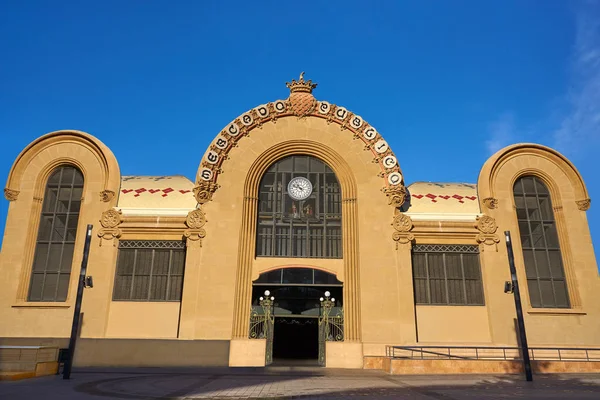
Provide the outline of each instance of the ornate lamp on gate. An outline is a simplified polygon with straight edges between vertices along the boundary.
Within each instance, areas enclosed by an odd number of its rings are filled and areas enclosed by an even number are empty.
[[[260,296],[262,297],[259,298],[260,302],[259,303],[263,309],[265,314],[266,318],[270,317],[272,312],[272,308],[274,304],[274,297],[270,295],[270,291],[266,289],[264,293],[265,297]]]
[[[262,331],[263,336],[266,340],[266,344],[265,365],[270,365],[272,362],[272,354],[274,330],[274,314],[273,310],[275,297],[270,296],[270,290],[265,290],[264,295],[266,297],[259,297],[259,304],[263,309],[264,315]]]
[[[324,294],[325,297],[321,297],[320,299],[321,307],[323,307],[323,316],[327,315],[328,316],[331,310],[335,305],[335,298],[330,298],[330,292],[326,291]]]
[[[318,322],[319,324],[319,353],[318,357],[319,365],[326,366],[326,346],[325,342],[330,341],[344,341],[343,326],[343,314],[342,309],[338,310],[337,315],[331,317],[330,314],[335,305],[335,298],[331,297],[331,293],[327,290],[320,299],[321,310]]]

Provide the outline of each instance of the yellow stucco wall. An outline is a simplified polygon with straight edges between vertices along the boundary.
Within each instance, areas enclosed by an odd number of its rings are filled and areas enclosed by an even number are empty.
[[[116,338],[154,338],[158,339],[173,338],[177,338],[179,312],[180,306],[180,302],[112,302],[110,306],[110,310],[106,333],[105,337]]]
[[[242,339],[247,321],[248,288],[261,272],[288,266],[319,268],[335,274],[344,284],[348,344],[334,354],[382,355],[386,346],[436,343],[516,345],[514,299],[503,292],[504,282],[510,279],[503,231],[510,230],[514,240],[515,260],[521,287],[529,344],[600,346],[600,282],[585,212],[589,204],[583,180],[569,161],[553,150],[537,145],[516,145],[501,150],[484,164],[477,185],[478,206],[469,205],[469,210],[481,211],[480,219],[448,214],[447,220],[429,204],[417,214],[399,213],[383,189],[390,189],[379,157],[342,123],[332,123],[327,118],[311,116],[301,118],[287,114],[244,132],[217,166],[207,164],[206,153],[200,164],[196,185],[203,186],[202,171],[210,166],[218,175],[208,197],[197,208],[207,220],[192,226],[185,213],[189,211],[189,192],[185,205],[164,215],[145,215],[138,209],[135,215],[120,215],[117,225],[106,224],[105,213],[117,206],[121,178],[117,161],[106,146],[89,134],[75,131],[54,132],[35,141],[18,156],[8,179],[6,195],[10,203],[0,262],[0,338],[49,337],[69,337],[85,224],[94,224],[88,273],[94,276],[94,288],[84,291],[82,338],[175,339],[181,342]],[[344,259],[255,258],[253,252],[254,230],[251,216],[258,173],[279,157],[285,154],[311,154],[329,161],[342,185],[345,237]],[[68,299],[63,303],[35,303],[27,301],[28,285],[44,187],[49,171],[64,162],[78,166],[84,174],[85,184]],[[533,309],[529,303],[512,192],[513,181],[524,174],[534,174],[544,180],[551,192],[572,307],[568,309]],[[182,303],[113,302],[112,295],[119,239],[188,239]],[[414,306],[412,283],[411,248],[412,244],[479,244],[485,303],[484,307]],[[160,212],[159,202],[153,202],[153,212]],[[428,213],[440,214],[440,219],[433,221]]]
[[[464,343],[491,344],[491,339],[487,309],[483,306],[428,306],[420,305],[416,307],[417,330],[419,343],[426,344],[455,344],[459,345]]]

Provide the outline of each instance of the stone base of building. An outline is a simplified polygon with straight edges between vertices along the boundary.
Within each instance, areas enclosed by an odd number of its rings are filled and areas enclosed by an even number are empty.
[[[356,368],[360,369],[363,368],[363,345],[359,342],[340,342],[328,341],[326,344],[326,368]]]
[[[80,338],[77,342],[73,367],[192,367],[227,366],[229,361],[230,340],[185,340],[151,339],[130,339]],[[60,348],[68,347],[68,338],[0,338],[0,345],[54,345]]]
[[[56,374],[58,369],[58,362],[54,361],[55,362],[41,362],[35,363],[13,362],[0,362],[0,381],[10,381],[26,379],[43,376],[52,375]]]
[[[389,357],[379,356],[365,356],[363,363],[363,369],[379,369],[393,375],[429,375],[452,374],[512,374],[523,373],[523,365],[521,361],[505,360],[424,360],[393,359]],[[560,361],[531,361],[533,373],[600,373],[600,362]]]
[[[230,341],[229,358],[229,366],[234,367],[264,367],[266,363],[266,339],[234,339]]]

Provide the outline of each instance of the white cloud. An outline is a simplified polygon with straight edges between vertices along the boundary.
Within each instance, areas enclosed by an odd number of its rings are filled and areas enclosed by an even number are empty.
[[[576,153],[583,149],[589,149],[590,145],[596,144],[600,138],[600,3],[589,3],[578,10],[576,14],[576,36],[572,59],[570,89],[566,96],[568,108],[554,134],[554,147],[563,152]]]
[[[488,125],[488,135],[489,139],[485,142],[486,148],[491,155],[507,145],[512,144],[516,137],[514,117],[512,113],[504,113]]]

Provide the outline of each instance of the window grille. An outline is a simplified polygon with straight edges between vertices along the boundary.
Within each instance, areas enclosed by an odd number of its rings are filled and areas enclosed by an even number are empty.
[[[119,248],[122,249],[148,248],[161,249],[185,249],[185,241],[171,241],[137,240],[129,240],[125,241],[119,241]]]
[[[450,253],[464,253],[479,254],[479,247],[474,245],[453,245],[431,244],[415,244],[413,247],[413,253],[421,252],[428,253],[426,252],[434,253],[432,252],[443,253],[445,252]]]
[[[569,308],[570,304],[559,242],[550,193],[541,180],[533,176],[526,176],[517,180],[514,186],[514,197],[524,260],[529,294],[531,305],[536,308]]]
[[[119,242],[119,251],[113,296],[113,300],[124,301],[181,301],[185,260],[185,241],[152,241],[132,240]]]
[[[259,190],[259,196],[256,247],[256,255],[262,257],[342,258],[341,188],[334,172],[322,160],[309,156],[290,156],[282,159],[272,165],[262,177]],[[286,190],[290,179],[300,176],[308,179],[312,182],[313,191],[307,199],[298,201],[291,198]]]
[[[437,245],[422,244],[413,246],[412,257],[415,304],[446,305],[484,305],[483,286],[482,281],[478,246],[468,245]]]
[[[66,300],[68,292],[80,209],[83,192],[84,180],[82,173],[75,167],[66,165],[57,168],[50,176],[46,185],[36,244],[28,297],[28,301],[44,301],[61,302]]]

